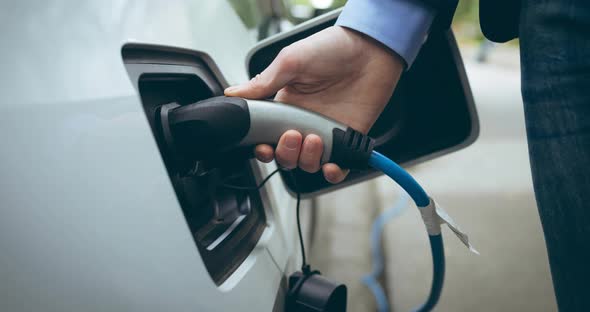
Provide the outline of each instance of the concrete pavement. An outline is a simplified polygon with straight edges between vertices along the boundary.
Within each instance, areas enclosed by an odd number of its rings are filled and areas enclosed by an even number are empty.
[[[336,281],[346,284],[348,289],[348,311],[376,311],[376,305],[370,292],[360,280],[363,275],[371,271],[370,247],[368,241],[371,224],[378,212],[379,202],[375,187],[370,187],[375,183],[363,183],[319,197],[317,202],[318,212],[317,218],[320,224],[316,229],[315,239],[310,254],[310,261],[314,269],[318,269],[326,276]]]

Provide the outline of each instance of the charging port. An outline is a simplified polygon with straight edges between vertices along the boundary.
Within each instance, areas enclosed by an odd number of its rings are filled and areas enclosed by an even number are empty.
[[[159,125],[159,110],[162,106],[173,102],[181,106],[220,95],[223,91],[220,77],[216,77],[200,57],[183,51],[172,51],[156,47],[131,45],[123,48],[123,58],[130,77],[138,91],[148,120],[175,192],[196,245],[211,277],[219,285],[239,266],[252,250],[258,241],[266,224],[262,202],[258,191],[248,190],[238,190],[225,188],[220,184],[227,183],[246,186],[255,186],[255,179],[249,162],[244,160],[228,162],[221,166],[217,165],[213,167],[201,162],[191,163],[189,169],[173,155],[167,147],[161,133]]]

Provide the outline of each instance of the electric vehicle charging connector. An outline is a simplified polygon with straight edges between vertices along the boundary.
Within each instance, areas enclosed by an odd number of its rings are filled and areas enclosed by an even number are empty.
[[[182,106],[174,103],[163,105],[159,111],[161,133],[173,155],[181,163],[191,162],[215,158],[220,153],[265,143],[275,146],[284,132],[291,129],[301,132],[303,136],[313,133],[321,137],[325,148],[320,163],[334,162],[343,168],[364,170],[369,166],[386,174],[404,189],[418,206],[429,236],[433,265],[433,278],[430,292],[427,301],[415,311],[430,311],[437,303],[441,293],[444,279],[444,250],[441,229],[441,224],[447,224],[456,236],[474,253],[478,253],[470,243],[467,235],[461,230],[447,213],[431,199],[415,179],[392,160],[374,150],[375,144],[372,138],[327,117],[293,106],[269,101],[251,100],[221,96]],[[332,292],[318,292],[326,294],[327,298],[298,298],[319,304],[327,303]],[[319,282],[307,276],[310,284]],[[294,300],[302,304],[306,302]]]

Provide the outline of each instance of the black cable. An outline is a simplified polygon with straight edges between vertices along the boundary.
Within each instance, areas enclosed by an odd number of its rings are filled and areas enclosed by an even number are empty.
[[[290,173],[293,182],[293,186],[295,190],[297,198],[296,205],[296,219],[299,239],[302,257],[302,270],[306,276],[310,273],[310,268],[306,260],[306,256],[303,236],[302,235],[301,223],[300,218],[300,207],[301,195],[296,184],[296,180],[294,175],[292,171]]]
[[[220,185],[227,188],[241,190],[257,190],[264,186],[270,179],[273,176],[278,172],[280,171],[280,168],[277,168],[264,179],[261,182],[258,186],[251,187],[243,186],[239,186],[230,184],[222,183]]]
[[[306,267],[307,269],[309,268],[306,261],[306,256],[304,242],[302,234],[301,224],[300,217],[300,194],[297,190],[297,200],[296,204],[297,224],[299,238],[302,256],[302,268],[305,272]]]
[[[302,257],[302,270],[306,275],[311,273],[310,267],[307,263],[303,236],[302,233],[300,217],[300,209],[301,195],[299,191],[295,181],[295,177],[292,171],[289,171],[291,177],[296,194],[296,219],[299,239]],[[223,187],[240,190],[257,190],[264,186],[270,179],[273,176],[280,171],[280,167],[271,173],[264,179],[263,179],[259,185],[252,187],[240,186],[223,183],[219,184]]]

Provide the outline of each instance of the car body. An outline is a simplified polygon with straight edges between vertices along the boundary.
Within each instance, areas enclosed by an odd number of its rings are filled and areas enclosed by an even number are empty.
[[[245,65],[257,48],[258,34],[249,29],[228,1],[183,0],[169,1],[22,1],[2,4],[0,11],[2,41],[0,83],[0,137],[2,142],[0,202],[0,311],[281,311],[283,307],[288,276],[300,266],[293,194],[280,178],[273,178],[262,190],[239,193],[230,190],[210,189],[213,176],[254,185],[276,168],[274,164],[264,165],[251,160],[233,163],[228,170],[211,173],[197,170],[186,176],[179,176],[161,143],[155,125],[156,107],[168,101],[193,101],[221,94],[224,87],[248,80],[252,74]],[[233,213],[235,204],[247,203],[250,214],[241,219]],[[476,122],[468,137],[451,144],[469,144],[474,138]],[[406,162],[439,150],[429,150],[425,154],[405,157]],[[269,46],[271,39],[258,47]],[[230,216],[227,220],[211,217]]]
[[[276,303],[283,275],[297,267],[297,244],[294,219],[294,200],[277,179],[271,181],[262,194],[267,224],[256,245],[231,276],[218,285],[210,277],[198,251],[167,174],[137,91],[127,72],[122,56],[122,46],[137,43],[176,47],[214,56],[215,65],[226,79],[220,87],[249,79],[243,62],[256,41],[227,1],[121,1],[47,2],[23,1],[2,4],[2,84],[1,127],[6,144],[2,149],[2,163],[0,263],[0,310],[5,311],[118,311],[147,310],[206,311],[270,311]],[[255,164],[257,178],[268,174],[274,167]]]

